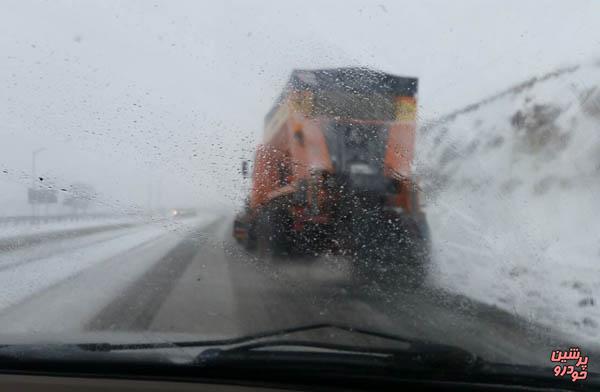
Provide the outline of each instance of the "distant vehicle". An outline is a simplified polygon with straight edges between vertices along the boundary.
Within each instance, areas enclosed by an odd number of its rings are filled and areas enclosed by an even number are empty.
[[[244,211],[236,216],[233,235],[248,247],[279,254],[327,249],[349,250],[361,260],[370,260],[369,266],[397,267],[398,272],[407,270],[399,266],[410,264],[410,271],[422,276],[428,247],[428,225],[419,202],[419,192],[411,171],[415,141],[417,78],[400,77],[362,68],[342,68],[309,71],[296,69],[273,109],[266,116],[263,142],[257,148],[252,175],[252,187]],[[248,164],[243,162],[242,173],[248,174]]]
[[[173,218],[181,218],[192,217],[197,215],[197,210],[192,208],[174,208],[176,209],[172,209],[170,213]]]
[[[91,185],[84,183],[78,182],[80,183],[75,183],[70,187],[68,196],[63,200],[63,205],[64,205],[72,209],[73,212],[86,212],[97,197],[97,194],[95,190]]]

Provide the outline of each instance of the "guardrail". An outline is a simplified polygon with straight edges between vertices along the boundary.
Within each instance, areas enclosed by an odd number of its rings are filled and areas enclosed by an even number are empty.
[[[138,215],[121,214],[123,215],[111,213],[90,213],[86,214],[71,214],[49,215],[38,215],[0,216],[0,226],[9,226],[33,224],[39,225],[40,224],[46,224],[58,222],[67,222],[80,221],[93,220],[110,219],[128,217],[133,217]]]
[[[56,214],[46,215],[28,215],[0,216],[0,227],[26,225],[35,225],[67,222],[101,220],[116,219],[120,220],[143,219],[150,221],[164,220],[172,217],[172,210],[149,213],[145,212],[125,212],[121,213],[109,212],[85,213]],[[196,209],[194,213],[199,214],[205,212],[215,212],[208,209]]]

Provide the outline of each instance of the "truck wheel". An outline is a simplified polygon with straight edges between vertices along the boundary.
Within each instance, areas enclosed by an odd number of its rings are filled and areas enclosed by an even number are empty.
[[[353,274],[358,274],[360,279],[364,280],[366,278],[379,284],[387,291],[408,288],[414,289],[423,286],[429,266],[429,255],[427,243],[427,239],[423,237],[419,228],[411,219],[404,219],[393,222],[383,217],[364,227],[362,234],[357,235],[357,241],[353,266]]]
[[[256,244],[259,255],[264,256],[283,256],[289,253],[290,246],[288,233],[290,229],[290,222],[286,219],[287,215],[282,209],[274,208],[265,208],[258,216],[255,234],[256,240]]]
[[[325,234],[321,228],[317,226],[305,225],[304,229],[299,233],[289,234],[290,241],[292,253],[296,256],[306,259],[312,259],[323,253],[324,249],[324,240]]]
[[[242,240],[242,244],[245,249],[249,251],[255,250],[256,246],[256,236],[254,232],[255,231],[252,225],[248,223],[246,237]]]
[[[409,218],[404,221],[399,230],[394,231],[394,235],[390,238],[392,240],[390,252],[403,256],[398,260],[391,259],[391,269],[399,275],[395,276],[397,282],[408,288],[419,288],[423,286],[427,277],[430,263],[429,252],[429,247],[427,235],[415,221]],[[389,278],[394,278],[393,273]]]

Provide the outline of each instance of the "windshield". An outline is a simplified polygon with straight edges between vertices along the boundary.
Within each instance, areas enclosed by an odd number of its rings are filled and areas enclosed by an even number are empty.
[[[315,324],[334,324],[459,348],[491,362],[542,366],[552,378],[556,366],[577,365],[551,354],[575,348],[586,358],[600,349],[599,272],[600,118],[600,3],[594,1],[558,2],[392,1],[104,1],[90,2],[0,1],[0,345],[27,343],[101,343],[211,341]],[[334,332],[327,328],[296,333],[304,341],[382,348],[395,345],[370,335]]]

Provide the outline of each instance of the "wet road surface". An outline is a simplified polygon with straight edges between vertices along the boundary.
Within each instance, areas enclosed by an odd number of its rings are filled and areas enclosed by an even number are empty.
[[[564,341],[550,330],[493,307],[427,285],[417,290],[401,284],[396,289],[383,288],[375,282],[353,278],[350,273],[349,262],[342,257],[330,255],[303,259],[261,259],[246,251],[231,238],[231,220],[225,217],[193,221],[176,228],[119,228],[111,236],[105,232],[92,234],[76,243],[65,243],[63,258],[55,256],[61,247],[55,244],[35,253],[39,259],[30,262],[51,269],[81,257],[75,272],[68,270],[52,284],[42,284],[35,290],[35,282],[23,282],[31,288],[16,296],[20,285],[14,285],[12,301],[7,301],[0,311],[0,323],[3,333],[41,333],[72,334],[97,331],[160,333],[162,337],[183,334],[201,339],[238,336],[256,332],[316,323],[335,323],[394,333],[402,336],[461,346],[489,360],[547,365],[550,352]],[[19,257],[0,261],[0,283],[6,273],[19,276]],[[373,338],[354,334],[353,343],[369,345],[373,343]],[[308,336],[327,339],[331,331],[311,331]],[[110,257],[97,251],[98,243],[112,250]],[[2,262],[17,264],[2,271]]]

